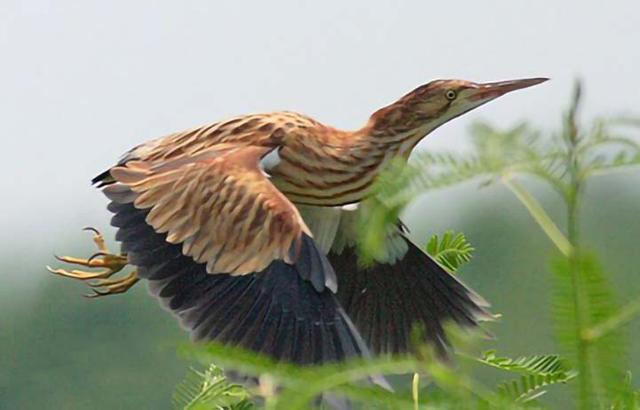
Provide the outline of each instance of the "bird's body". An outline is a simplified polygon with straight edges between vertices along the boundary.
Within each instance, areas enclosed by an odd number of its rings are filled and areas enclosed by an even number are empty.
[[[321,123],[307,116],[292,112],[274,112],[240,116],[170,135],[141,144],[126,154],[123,163],[133,159],[148,161],[167,161],[186,156],[193,156],[217,147],[231,145],[238,148],[251,146],[276,151],[261,164],[270,177],[272,183],[294,203],[323,206],[335,206],[358,202],[365,197],[379,170],[391,159],[398,156],[407,156],[423,136],[419,130],[401,133],[395,139],[383,140],[374,137],[371,123],[356,131],[345,131]]]
[[[236,147],[261,147],[268,151],[276,151],[264,162],[271,162],[264,167],[274,185],[295,203],[311,203],[326,206],[342,203],[357,201],[362,198],[361,189],[356,189],[366,181],[370,181],[367,170],[380,165],[381,157],[374,146],[361,137],[359,132],[347,132],[330,127],[301,114],[290,112],[275,112],[263,114],[254,114],[237,117],[161,138],[136,147],[124,159],[135,158],[153,161],[166,161],[186,155],[195,155],[217,147],[232,145]],[[355,196],[350,191],[357,192]]]
[[[409,333],[414,325],[423,326],[428,340],[444,353],[447,344],[442,325],[449,320],[463,326],[476,326],[478,321],[490,318],[485,301],[458,281],[409,240],[401,224],[387,235],[388,251],[367,269],[358,264],[355,250],[358,203],[367,197],[379,171],[393,158],[406,158],[423,137],[445,122],[507,92],[539,83],[543,78],[484,84],[453,80],[434,81],[407,94],[398,101],[374,113],[362,128],[354,131],[338,130],[301,114],[282,112],[241,116],[152,140],[130,150],[117,164],[93,180],[112,201],[109,206],[124,255],[115,268],[104,258],[101,262],[62,258],[68,262],[107,267],[101,276],[55,271],[62,275],[85,279],[105,278],[129,263],[137,268],[137,274],[125,278],[130,282],[102,281],[94,285],[107,287],[107,293],[123,292],[140,278],[149,280],[150,288],[197,338],[239,345],[285,360],[301,363],[321,363],[374,352],[405,352],[410,349]]]

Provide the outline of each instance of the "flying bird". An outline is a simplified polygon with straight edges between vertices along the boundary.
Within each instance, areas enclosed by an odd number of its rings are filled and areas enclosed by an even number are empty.
[[[126,153],[115,165],[91,180],[108,198],[117,241],[121,242],[121,253],[111,253],[97,229],[93,238],[100,251],[90,258],[59,257],[61,261],[99,270],[48,269],[58,275],[86,281],[94,297],[125,292],[141,279],[148,280],[150,290],[198,340],[213,340],[254,350],[279,360],[303,364],[317,364],[376,354],[409,352],[412,326],[421,325],[425,339],[444,355],[448,347],[442,324],[451,321],[463,327],[476,327],[480,321],[492,318],[485,300],[450,274],[410,240],[401,222],[386,238],[387,249],[372,265],[360,266],[355,248],[359,203],[368,197],[377,175],[394,158],[408,158],[417,143],[442,124],[507,93],[541,83],[544,77],[479,84],[461,80],[436,80],[420,86],[393,103],[374,112],[363,127],[354,131],[339,130],[293,111],[245,115],[172,134],[140,144]],[[129,265],[135,270],[122,277],[113,276]]]

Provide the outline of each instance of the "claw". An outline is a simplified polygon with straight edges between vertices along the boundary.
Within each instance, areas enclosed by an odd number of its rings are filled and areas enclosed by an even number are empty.
[[[91,288],[91,291],[94,293],[86,294],[82,295],[87,298],[95,298],[106,295],[106,292],[102,292],[95,289]]]
[[[100,256],[104,257],[109,255],[108,253],[104,252],[99,252],[95,253],[88,258],[87,261],[90,262],[96,258],[96,257]]]
[[[100,231],[97,229],[93,227],[85,227],[81,229],[84,231],[90,231],[94,233],[96,235],[101,235]]]
[[[134,271],[121,278],[115,279],[98,279],[92,283],[88,283],[89,286],[93,288],[108,287],[112,285],[116,285],[121,284],[125,282],[131,281],[135,278],[137,278],[137,273]]]
[[[82,230],[89,231],[90,231],[94,233],[93,240],[96,245],[100,251],[107,253],[109,253],[109,250],[105,243],[104,238],[100,231],[97,229],[93,227],[86,227]]]
[[[139,278],[135,270],[126,276],[118,279],[109,280],[107,279],[100,279],[92,283],[88,283],[94,293],[83,295],[86,297],[92,298],[116,294],[124,293],[139,281]]]

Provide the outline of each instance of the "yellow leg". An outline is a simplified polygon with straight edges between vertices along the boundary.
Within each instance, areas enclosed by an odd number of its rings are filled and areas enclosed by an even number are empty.
[[[95,297],[113,294],[124,293],[136,283],[139,279],[135,270],[126,276],[121,278],[108,280],[108,278],[121,271],[128,263],[127,255],[121,254],[119,255],[110,253],[108,248],[101,233],[94,228],[84,228],[94,233],[93,240],[99,252],[86,259],[68,256],[56,257],[59,261],[70,264],[84,266],[90,268],[100,268],[95,271],[76,270],[54,269],[47,265],[49,272],[65,277],[85,281],[90,286],[93,293],[84,296],[91,297]]]

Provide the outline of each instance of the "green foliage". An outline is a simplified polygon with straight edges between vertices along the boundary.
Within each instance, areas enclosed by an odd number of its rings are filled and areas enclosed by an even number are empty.
[[[482,357],[478,359],[479,362],[505,371],[516,372],[533,375],[559,374],[563,374],[566,380],[572,377],[576,374],[569,370],[562,361],[559,355],[537,355],[526,357],[521,357],[514,359],[496,356],[496,350],[489,350],[484,353]]]
[[[630,372],[626,373],[623,384],[621,393],[614,399],[611,408],[613,410],[640,410],[640,390],[635,390],[632,381],[632,376]]]
[[[428,345],[417,348],[420,354],[394,357],[382,357],[374,359],[353,359],[346,362],[320,366],[302,367],[276,362],[255,353],[241,349],[212,343],[205,345],[185,345],[181,350],[186,356],[207,363],[215,362],[245,375],[258,377],[259,384],[254,393],[261,396],[269,409],[307,409],[316,398],[326,393],[344,396],[369,408],[393,409],[410,408],[416,404],[415,397],[428,397],[426,407],[417,402],[418,408],[440,409],[445,408],[500,408],[511,409],[520,408],[519,404],[529,401],[543,393],[540,389],[551,384],[564,383],[576,375],[562,363],[559,357],[554,355],[515,359],[500,358],[489,352],[473,361],[502,371],[519,373],[523,375],[514,385],[500,385],[494,392],[468,375],[436,359]],[[218,369],[214,368],[213,377],[202,373],[196,373],[194,378],[185,383],[188,387],[179,403],[199,403],[224,403],[227,407],[183,407],[188,408],[234,409],[247,407],[231,407],[228,402],[229,390],[234,385],[228,385]],[[433,394],[430,389],[423,391],[420,395],[406,391],[393,392],[370,383],[381,374],[403,374],[424,372],[445,394]],[[246,391],[232,390],[235,405],[247,405]],[[202,401],[203,391],[212,384],[218,385],[206,402]],[[216,401],[215,393],[221,395]]]
[[[255,394],[262,395],[269,409],[307,409],[312,401],[321,394],[331,392],[343,395],[352,399],[395,408],[411,407],[412,401],[409,393],[404,394],[394,393],[381,387],[371,386],[367,381],[377,380],[379,374],[401,374],[414,372],[423,367],[418,359],[410,356],[400,357],[383,357],[372,360],[356,359],[347,362],[318,366],[301,367],[285,363],[278,363],[264,356],[243,349],[211,343],[206,345],[187,345],[182,348],[181,352],[188,357],[207,363],[215,362],[228,370],[232,369],[244,375],[259,377],[260,385]],[[363,386],[357,382],[365,382]],[[278,391],[274,391],[277,385]]]
[[[386,254],[385,245],[389,234],[395,230],[401,213],[408,204],[408,200],[400,197],[400,193],[405,187],[406,180],[417,171],[400,160],[394,160],[389,163],[379,177],[374,185],[372,194],[369,199],[361,203],[358,221],[358,239],[357,246],[360,264],[367,265]]]
[[[202,410],[210,409],[227,410],[247,410],[255,408],[249,399],[249,394],[242,386],[229,383],[220,368],[213,364],[209,364],[208,368],[202,371],[190,368],[183,382],[176,387],[173,397],[173,405],[175,409]]]
[[[611,317],[618,309],[615,295],[595,254],[584,252],[577,256],[576,267],[581,279],[577,288],[571,273],[571,259],[557,257],[552,266],[554,277],[553,314],[558,340],[569,360],[576,363],[587,359],[590,365],[585,367],[581,376],[592,380],[588,401],[596,400],[605,401],[609,400],[618,392],[623,373],[622,369],[625,350],[624,335],[617,329],[600,338],[591,340],[587,338],[587,332],[590,327]],[[580,300],[580,304],[575,304],[576,297]]]
[[[522,357],[515,359],[496,356],[494,350],[486,351],[482,358],[478,359],[479,362],[502,370],[511,372],[522,373],[519,379],[503,383],[498,386],[498,391],[503,395],[517,402],[528,402],[542,396],[545,392],[542,388],[550,385],[567,382],[576,376],[576,372],[568,368],[558,355],[546,355],[526,357]]]
[[[463,233],[455,233],[452,231],[447,231],[440,237],[435,233],[428,241],[426,247],[427,252],[437,261],[447,269],[451,273],[457,272],[460,266],[470,261],[472,257],[474,249],[468,241]]]
[[[568,380],[564,374],[547,374],[543,375],[535,374],[530,375],[523,375],[518,379],[503,383],[498,386],[498,390],[501,394],[510,398],[518,402],[524,403],[532,401],[541,397],[546,391],[542,389],[543,387],[560,383],[566,383]]]

